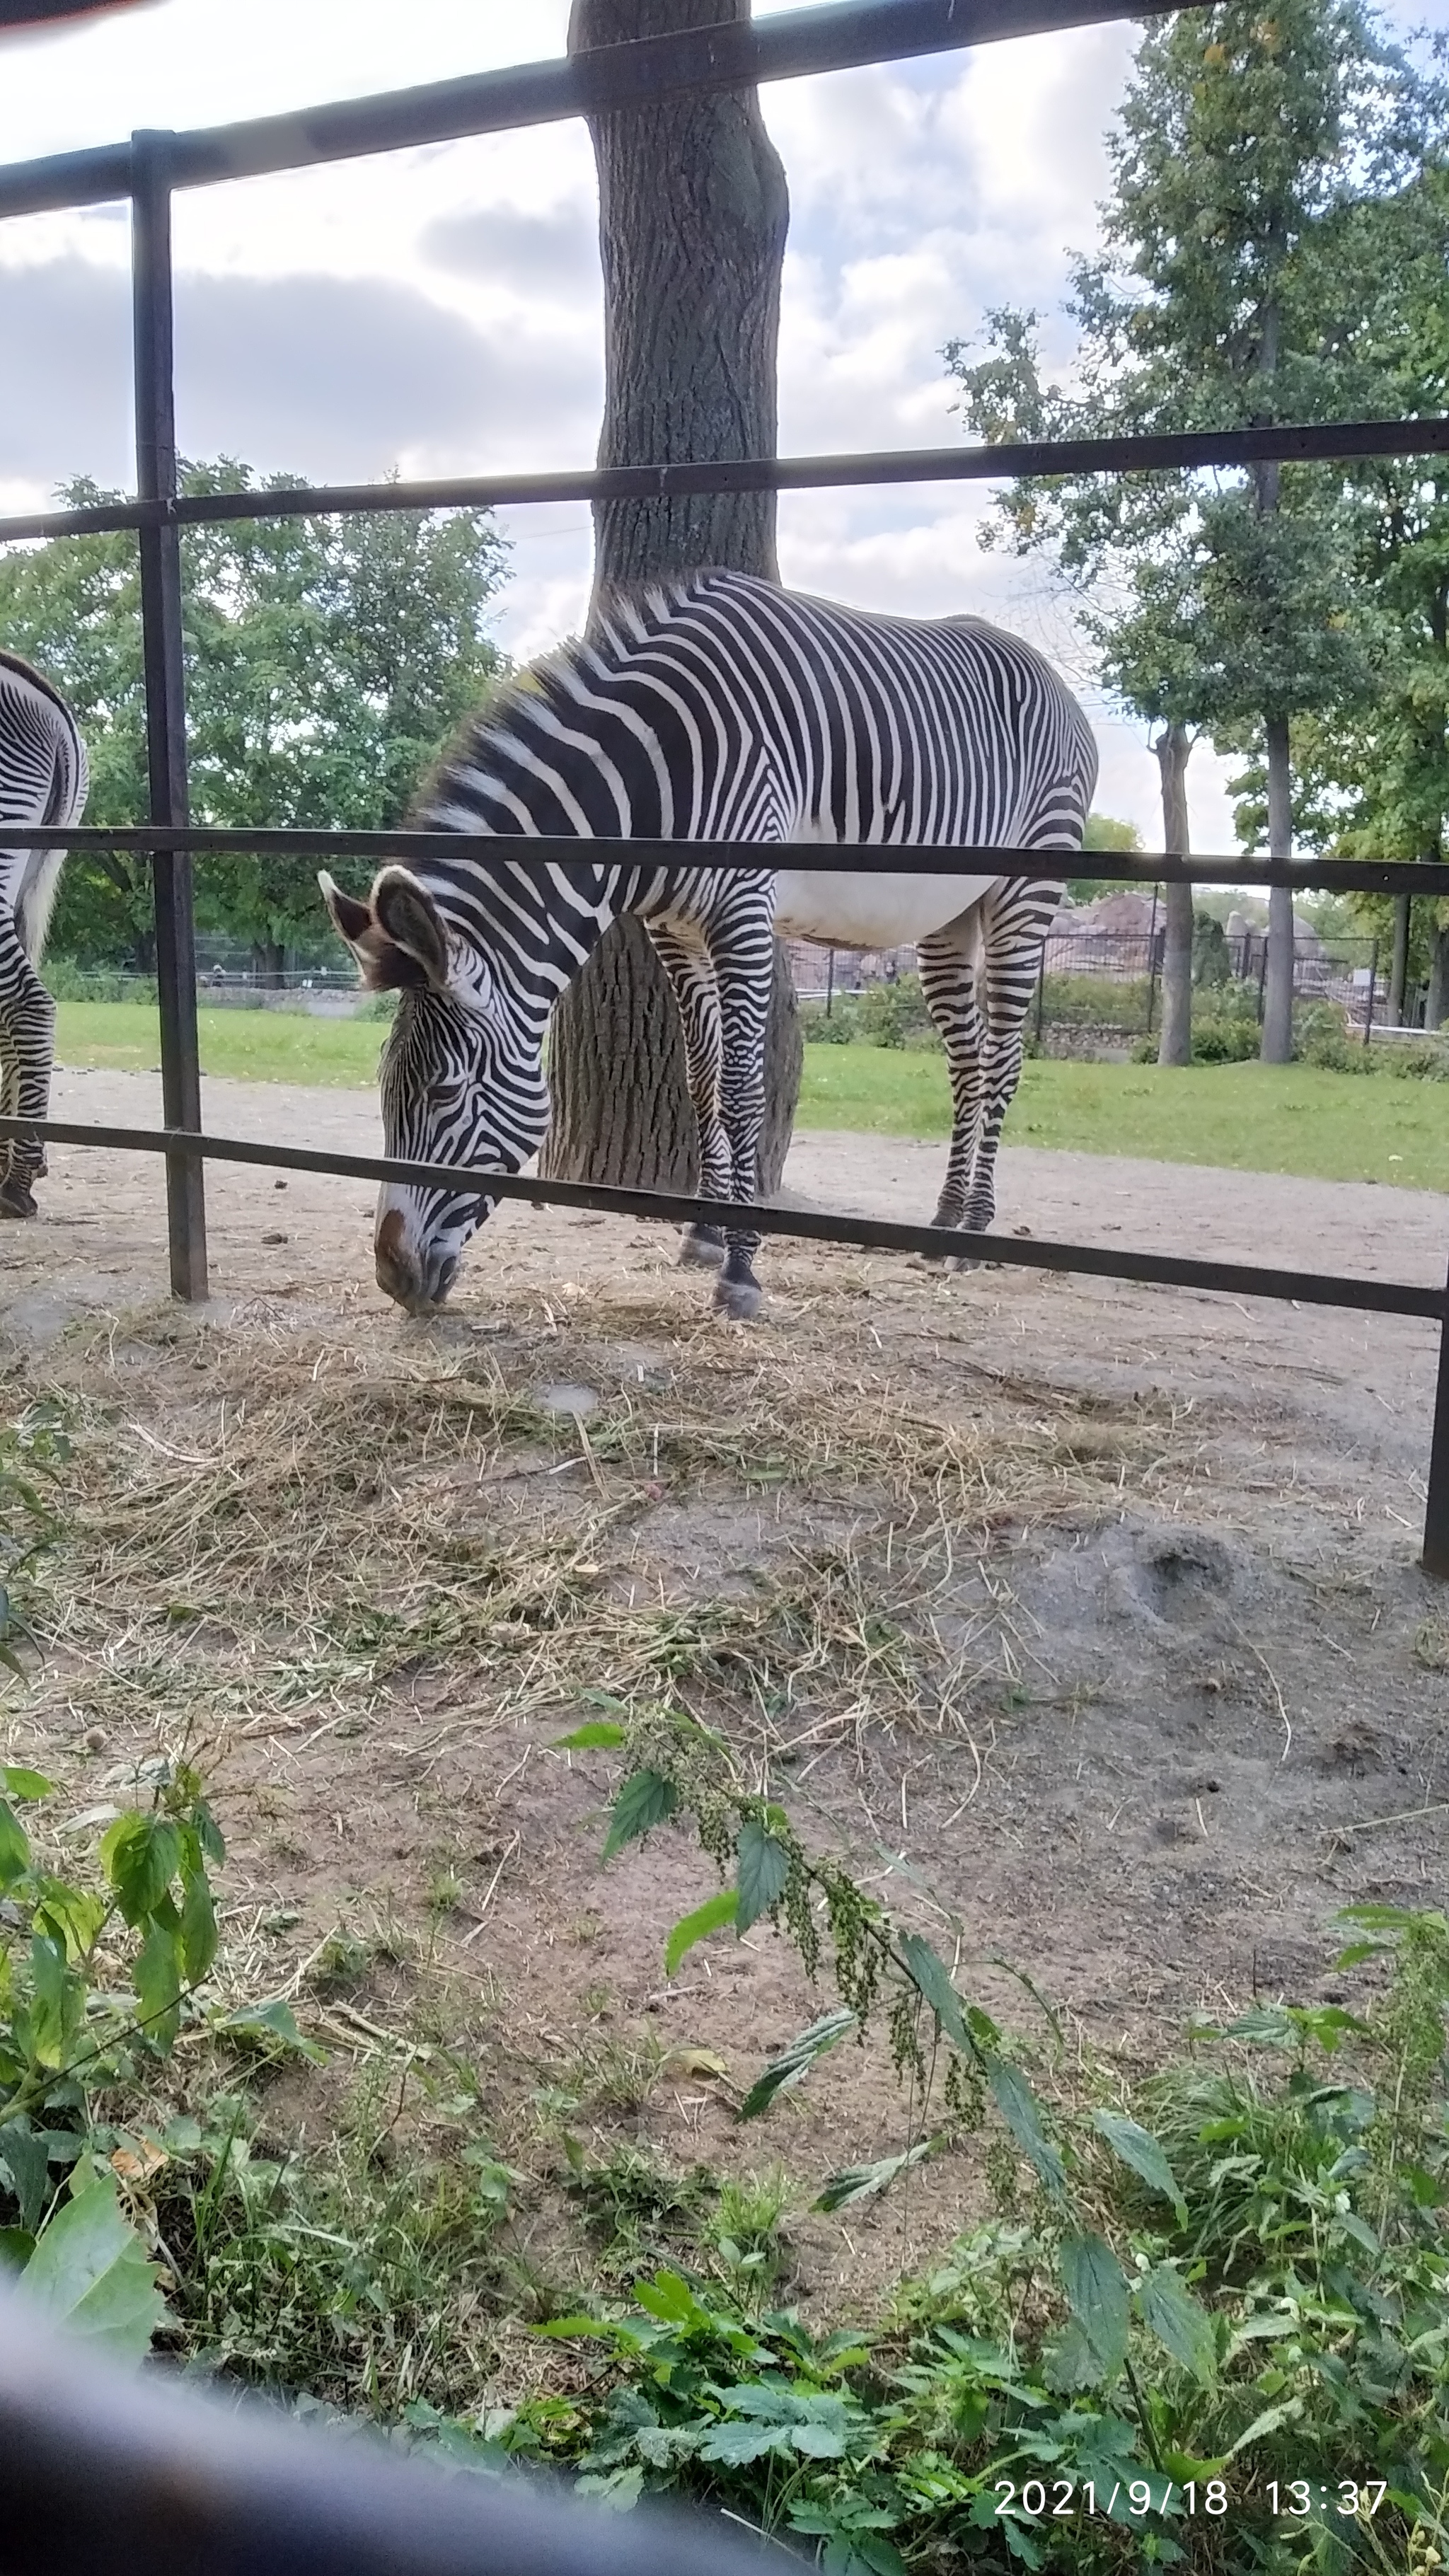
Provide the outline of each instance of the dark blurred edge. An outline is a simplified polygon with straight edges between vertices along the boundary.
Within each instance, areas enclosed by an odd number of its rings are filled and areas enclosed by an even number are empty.
[[[0,0],[0,30],[29,28],[80,18],[112,13],[115,9],[152,4],[152,0]]]
[[[574,2503],[521,2469],[490,2476],[448,2471],[388,2453],[377,2436],[308,2428],[245,2398],[223,2403],[152,2370],[133,2375],[107,2366],[33,2315],[13,2291],[0,2293],[0,2571],[10,2576],[265,2576],[752,2576],[802,2563],[791,2554],[706,2516],[644,2504],[625,2514]]]

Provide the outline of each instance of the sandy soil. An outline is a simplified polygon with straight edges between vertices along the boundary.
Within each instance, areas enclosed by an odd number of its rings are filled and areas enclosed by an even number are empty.
[[[212,1394],[245,1395],[251,1351],[305,1390],[327,1367],[377,1386],[410,1369],[500,1371],[510,1388],[581,1384],[606,1407],[631,1389],[700,1383],[723,1411],[812,1372],[824,1420],[834,1365],[843,1402],[894,1421],[961,1428],[992,1422],[1018,1455],[1038,1435],[1060,1462],[1061,1506],[987,1510],[932,1575],[917,1621],[920,1720],[866,1692],[799,1777],[803,1820],[958,1943],[962,1982],[1017,2021],[1028,2008],[988,1962],[1000,1954],[1031,1970],[1082,2043],[1138,2067],[1168,2045],[1192,2007],[1341,1993],[1331,1918],[1347,1902],[1441,1902],[1449,1800],[1449,1603],[1416,1567],[1436,1335],[1428,1325],[991,1268],[944,1280],[920,1264],[806,1246],[766,1246],[767,1318],[753,1334],[705,1323],[709,1284],[672,1268],[672,1244],[636,1222],[507,1210],[473,1251],[450,1318],[417,1324],[387,1308],[370,1278],[370,1195],[361,1185],[210,1166],[213,1307],[208,1333],[155,1312],[165,1299],[163,1176],[158,1161],[55,1149],[40,1223],[0,1230],[4,1341],[14,1379],[63,1382],[103,1344],[149,1442],[190,1457]],[[446,1842],[468,1891],[441,1939],[451,1974],[486,1988],[488,2047],[532,2066],[599,2027],[709,2047],[744,2078],[817,2007],[769,1942],[696,1954],[672,1985],[660,1967],[664,1929],[709,1889],[706,1864],[679,1836],[601,1871],[596,1859],[607,1759],[552,1759],[558,1717],[471,1729],[466,1675],[400,1677],[336,1715],[257,1719],[224,1795],[242,1897],[288,1926],[278,1957],[298,1956],[380,1885],[422,1920],[428,1873]],[[1004,1155],[1002,1221],[1040,1234],[1439,1281],[1449,1248],[1449,1207],[1427,1194],[1023,1150]],[[718,1481],[678,1496],[660,1481],[628,1487],[628,1515],[611,1523],[600,1580],[644,1577],[664,1602],[737,1599],[805,1551],[856,1545],[886,1584],[893,1546],[919,1527],[920,1492],[883,1489],[848,1516],[825,1487],[791,1486],[783,1504]],[[787,1173],[802,1200],[910,1217],[932,1205],[942,1149],[858,1136],[803,1137]],[[249,1137],[376,1146],[370,1095],[210,1082],[208,1127]],[[823,2068],[783,2143],[806,2166],[884,2151],[898,2115],[850,2052]],[[724,2096],[689,2076],[663,2082],[630,2120],[639,2135],[675,2159],[736,2154]],[[100,1721],[111,1753],[122,1738],[103,1677],[75,1670],[15,1718],[15,1740],[43,1743],[49,1760]],[[151,1124],[159,1114],[148,1078],[65,1075],[56,1115]],[[563,1492],[542,1458],[460,1488],[460,1526],[518,1527],[521,1493]],[[857,2245],[898,2220],[802,2233],[808,2273],[850,2279]],[[938,2238],[970,2200],[969,2174],[928,2183],[908,2228]],[[606,1464],[589,1508],[623,1512],[624,1483]],[[948,1665],[960,1682],[949,1724],[934,1691]]]

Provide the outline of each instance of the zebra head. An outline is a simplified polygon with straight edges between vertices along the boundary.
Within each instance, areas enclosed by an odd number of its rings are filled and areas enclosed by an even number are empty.
[[[365,903],[344,894],[324,871],[318,878],[334,926],[358,962],[366,989],[397,992],[400,999],[379,1069],[385,1152],[389,1159],[516,1172],[542,1141],[549,1115],[539,1022],[478,947],[449,926],[430,893],[408,869],[392,864],[381,870]],[[455,1279],[462,1249],[497,1202],[473,1189],[427,1189],[385,1182],[379,1193],[375,1232],[375,1267],[380,1287],[410,1312],[424,1313],[442,1306]]]

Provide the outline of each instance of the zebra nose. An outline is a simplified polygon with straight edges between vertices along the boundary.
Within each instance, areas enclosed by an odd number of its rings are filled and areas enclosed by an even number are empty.
[[[420,1256],[405,1240],[405,1221],[400,1210],[392,1209],[380,1219],[375,1239],[375,1264],[377,1280],[384,1293],[411,1311],[425,1311],[444,1301],[459,1267],[457,1254],[437,1248],[425,1250]]]

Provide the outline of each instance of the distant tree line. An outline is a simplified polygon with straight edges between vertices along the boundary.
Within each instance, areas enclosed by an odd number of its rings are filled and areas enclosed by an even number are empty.
[[[1148,28],[1108,145],[1113,173],[1098,256],[1077,263],[1069,308],[1076,344],[1058,382],[1044,371],[1038,314],[1002,308],[988,315],[983,342],[951,341],[944,352],[970,431],[988,441],[1240,428],[1263,423],[1438,414],[1449,410],[1449,104],[1438,64],[1397,47],[1362,0],[1222,0]],[[1205,736],[1238,762],[1237,823],[1247,846],[1286,856],[1293,847],[1392,859],[1441,859],[1449,799],[1449,460],[1422,457],[1322,465],[1262,465],[1245,472],[1015,480],[1002,497],[986,538],[1052,556],[1071,590],[1104,685],[1150,728],[1162,773],[1165,847],[1188,848],[1186,775],[1193,744]],[[1366,925],[1395,931],[1396,999],[1413,971],[1423,975],[1433,1025],[1449,1013],[1449,905],[1362,905]],[[1167,888],[1162,1061],[1189,1060],[1192,894]],[[1292,895],[1282,888],[1271,898],[1262,1054],[1275,1062],[1291,1053]]]
[[[303,517],[237,521],[183,531],[186,673],[193,819],[209,825],[384,829],[400,820],[423,769],[504,666],[488,618],[505,573],[506,547],[488,511],[398,511],[345,518]],[[140,824],[147,814],[137,548],[132,534],[63,537],[0,555],[0,636],[49,675],[74,704],[88,744],[93,781],[87,823]],[[260,978],[279,982],[288,947],[327,947],[313,862],[241,857],[197,862],[197,924],[247,945]],[[149,973],[155,949],[148,868],[139,858],[86,854],[69,860],[50,939],[54,952]],[[188,495],[300,487],[297,475],[257,478],[246,464],[224,459],[185,466],[180,483]],[[82,508],[121,498],[79,478],[61,488],[60,506]],[[357,885],[366,871],[334,871]]]

